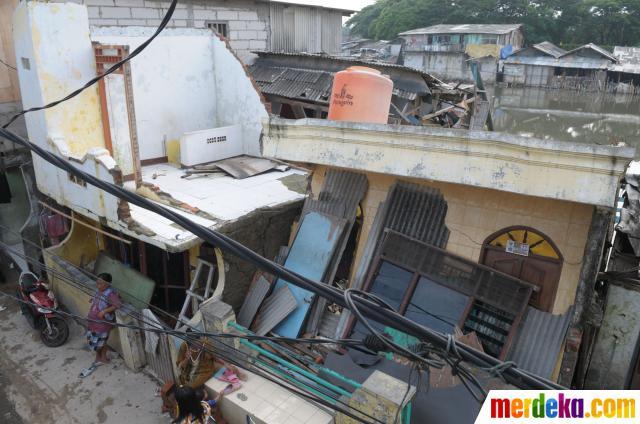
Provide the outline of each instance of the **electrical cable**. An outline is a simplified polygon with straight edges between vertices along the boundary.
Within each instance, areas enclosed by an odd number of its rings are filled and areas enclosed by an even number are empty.
[[[0,63],[4,65],[8,68],[12,70],[17,71],[17,68],[7,63],[1,59],[0,58]]]
[[[255,371],[255,363],[246,360],[244,364],[237,363],[237,358],[232,358],[220,354],[220,351],[216,351],[209,349],[198,340],[202,337],[217,337],[222,336],[230,338],[245,338],[241,335],[232,335],[228,333],[209,333],[205,332],[195,333],[186,333],[176,330],[153,328],[149,328],[103,320],[96,319],[92,319],[57,309],[49,311],[53,314],[74,319],[97,323],[106,323],[116,327],[127,328],[141,331],[171,335],[176,336],[191,344],[195,344],[198,347],[218,357],[222,357],[225,361],[241,367]],[[0,297],[9,298],[17,302],[44,309],[40,305],[30,302],[0,290]],[[361,418],[346,410],[333,404],[323,404],[329,408],[345,414],[346,415],[363,422]],[[382,422],[370,416],[366,413],[350,406],[342,401],[338,398],[333,398],[336,402],[341,403],[354,410],[358,413],[371,418],[376,422]],[[268,378],[271,381],[297,394],[309,398],[309,395],[301,393],[279,382]],[[248,354],[241,351],[236,350],[236,353],[241,353],[251,359],[255,359]],[[311,398],[315,402],[323,403],[317,398]],[[331,395],[325,391],[324,395]]]
[[[99,179],[78,169],[67,161],[3,128],[0,131],[0,136],[29,149],[46,161],[61,169],[114,196],[160,215],[183,227],[201,239],[230,253],[283,280],[321,296],[341,306],[346,306],[343,294],[339,289],[311,280],[259,255],[227,236],[218,232],[197,224],[190,220],[137,194],[118,186]],[[446,338],[443,334],[421,325],[385,308],[380,308],[378,304],[367,299],[357,298],[353,301],[358,304],[364,314],[378,322],[442,347],[446,344]],[[521,388],[534,389],[563,390],[563,386],[515,367],[504,370],[504,377],[511,383]],[[503,362],[496,358],[458,342],[456,342],[464,359],[484,368],[497,365]]]
[[[479,381],[464,367],[459,364],[461,360],[456,346],[454,350],[457,357],[457,361],[453,361],[448,348],[446,351],[436,351],[429,349],[424,352],[428,355],[436,353],[442,360],[429,359],[410,350],[390,340],[373,327],[368,321],[360,312],[358,306],[354,303],[352,298],[353,294],[366,297],[376,302],[382,307],[393,310],[389,304],[373,294],[355,289],[347,289],[344,293],[345,299],[350,309],[362,324],[381,342],[395,352],[412,359],[416,362],[421,363],[438,368],[443,368],[446,362],[451,368],[453,375],[458,375],[465,387],[479,403],[482,403],[486,397],[486,392]],[[472,390],[469,383],[475,385],[480,391],[483,396],[478,396],[476,392]],[[449,338],[448,346],[455,345],[455,341],[449,334]]]
[[[192,326],[190,333],[202,336],[225,338],[241,338],[249,340],[268,341],[279,343],[327,344],[332,344],[352,347],[355,345],[362,345],[363,341],[356,339],[341,339],[319,338],[295,338],[276,336],[264,336],[253,334],[245,334],[237,335],[230,333],[213,333],[201,332]],[[93,296],[96,291],[79,282],[75,281],[69,276],[40,262],[36,259],[23,254],[0,240],[0,246],[27,261],[36,264],[57,277],[69,283],[74,287],[82,291],[86,294]],[[144,316],[132,314],[133,310],[126,313],[136,319],[140,320]],[[148,306],[154,306],[145,302],[132,296],[134,300],[136,300]],[[146,331],[143,327],[128,326],[129,328]],[[173,335],[183,332],[174,329]],[[144,321],[151,326],[155,325],[152,322]],[[127,293],[125,290],[117,289],[121,293]],[[75,316],[80,319],[85,319],[86,317]],[[174,318],[176,317],[167,313],[169,317]],[[167,329],[162,331],[166,333]],[[4,228],[1,224],[0,228]],[[188,325],[188,323],[183,324]],[[127,325],[122,326],[127,327]]]
[[[165,328],[153,328],[158,324],[145,322],[143,316],[137,317],[130,313],[133,311],[124,311],[124,313],[148,324],[151,328],[108,321],[91,319],[64,311],[56,310],[51,313],[69,317],[77,321],[105,323],[119,327],[148,332],[167,334],[181,339],[231,363],[244,368],[253,370],[256,364],[245,359],[244,365],[239,363],[232,357],[239,353],[249,360],[254,358],[247,353],[236,349],[223,342],[217,348],[224,346],[226,353],[209,349],[199,340],[203,337],[225,339],[242,338],[251,340],[280,342],[285,341],[305,342],[309,340],[313,343],[325,343],[338,344],[336,340],[296,339],[265,336],[224,333],[213,333],[194,330],[187,333],[182,331]],[[318,385],[315,389],[336,402],[341,403],[366,417],[371,418],[376,422],[380,421],[362,411],[347,404],[338,397],[332,397],[333,393],[328,392],[326,388]],[[78,285],[72,286],[90,295],[95,294],[90,288],[78,282]],[[0,295],[12,298],[19,302],[36,305],[0,291]],[[73,279],[63,275],[57,276],[73,284]],[[264,370],[276,379],[280,378],[269,370]],[[6,249],[11,250],[5,243],[0,242]],[[25,257],[26,261],[34,258]],[[39,264],[47,269],[45,264]],[[332,409],[339,410],[339,408],[332,407]],[[13,251],[14,255],[20,252]],[[356,340],[357,343],[362,343]]]
[[[42,106],[29,108],[14,115],[2,128],[6,128],[18,118],[21,116],[31,112],[38,111],[50,108],[75,97],[99,81],[106,76],[116,71],[123,65],[141,53],[165,28],[171,19],[177,5],[177,0],[172,0],[166,13],[155,32],[146,40],[136,48],[127,56],[115,63],[103,73],[91,79],[81,87],[62,98]]]

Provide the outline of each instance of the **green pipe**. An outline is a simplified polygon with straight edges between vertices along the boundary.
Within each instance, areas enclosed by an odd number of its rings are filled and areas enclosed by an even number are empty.
[[[296,380],[292,377],[274,367],[271,366],[262,361],[256,359],[256,362],[282,377],[283,378],[289,381],[295,386],[299,385],[303,387],[308,391],[317,395],[332,403],[333,404],[337,404],[336,400],[315,389],[304,384]]]
[[[298,373],[336,392],[351,398],[351,393],[313,374],[299,367],[284,360],[278,356],[244,339],[240,339],[241,343],[255,350],[261,354]]]
[[[313,366],[318,369],[338,379],[351,385],[356,388],[361,388],[362,384],[346,377],[328,368],[324,367],[314,364]],[[232,321],[227,324],[240,331],[244,332],[248,334],[254,334],[249,330],[243,327],[235,322]],[[281,348],[268,341],[265,341],[270,345],[276,348]],[[351,394],[348,395],[351,396]]]

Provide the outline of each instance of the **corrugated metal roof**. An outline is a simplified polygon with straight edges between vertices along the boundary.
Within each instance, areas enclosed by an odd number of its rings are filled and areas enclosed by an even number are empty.
[[[400,33],[399,35],[443,34],[506,34],[519,29],[524,25],[520,24],[476,24],[446,25],[442,24],[428,27],[420,28]]]
[[[264,301],[253,326],[252,331],[259,335],[265,335],[275,327],[297,308],[297,301],[288,285],[283,285]]]
[[[310,102],[328,105],[333,79],[333,73],[329,72],[266,66],[256,63],[250,67],[250,72],[264,94],[268,94]]]
[[[586,49],[594,51],[610,61],[616,62],[619,60],[609,52],[602,48],[592,43],[589,43],[569,51],[560,57],[565,59],[565,57],[573,55],[578,52]]]
[[[514,361],[520,368],[546,378],[551,378],[563,345],[572,314],[573,308],[569,308],[565,314],[556,315],[538,310],[529,306],[518,335],[517,340],[508,356],[508,360]]]
[[[446,84],[432,75],[423,71],[423,70],[402,65],[379,61],[371,60],[363,60],[351,57],[334,56],[323,54],[300,53],[294,52],[282,52],[252,51],[261,58],[294,57],[315,59],[321,59],[338,63],[343,63],[345,68],[349,66],[364,66],[374,68],[380,70],[385,70],[394,71],[392,70],[404,71],[417,74],[423,77],[429,84],[444,85]]]
[[[347,16],[357,12],[357,10],[328,6],[327,6],[326,2],[316,0],[304,2],[300,2],[285,0],[258,0],[260,1],[269,3],[273,4],[292,5],[303,7],[324,9],[328,11],[338,11],[343,13],[341,14]]]
[[[533,56],[521,56],[513,55],[506,58],[504,64],[517,64],[555,67],[564,68],[595,69],[608,69],[610,65],[610,61],[603,59],[595,59],[576,57],[567,57],[565,56],[558,58],[547,56],[531,57]]]
[[[254,79],[260,87],[263,93],[325,105],[329,105],[329,99],[335,73],[330,72],[267,66],[256,63],[250,67],[250,71]],[[417,98],[418,93],[400,88],[394,87],[392,95],[412,101]]]
[[[542,42],[531,46],[535,49],[550,56],[557,58],[567,53],[567,51],[563,49],[548,41]]]

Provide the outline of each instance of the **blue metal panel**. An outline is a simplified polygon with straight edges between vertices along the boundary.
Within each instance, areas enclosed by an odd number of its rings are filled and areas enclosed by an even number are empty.
[[[346,221],[335,217],[331,217],[315,212],[310,212],[304,216],[285,262],[285,267],[315,281],[322,281],[345,227]],[[298,337],[314,297],[313,293],[288,283],[279,278],[275,286],[275,290],[284,285],[288,285],[297,301],[298,307],[272,331],[283,337]]]

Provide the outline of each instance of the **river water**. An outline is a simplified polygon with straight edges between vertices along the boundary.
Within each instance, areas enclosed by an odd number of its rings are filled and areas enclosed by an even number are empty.
[[[548,90],[536,88],[507,88],[495,87],[488,90],[492,98],[492,111],[495,130],[520,135],[544,139],[551,139],[608,145],[622,142],[628,145],[637,147],[636,157],[640,159],[640,96],[617,96],[606,93],[585,93],[568,90]]]

